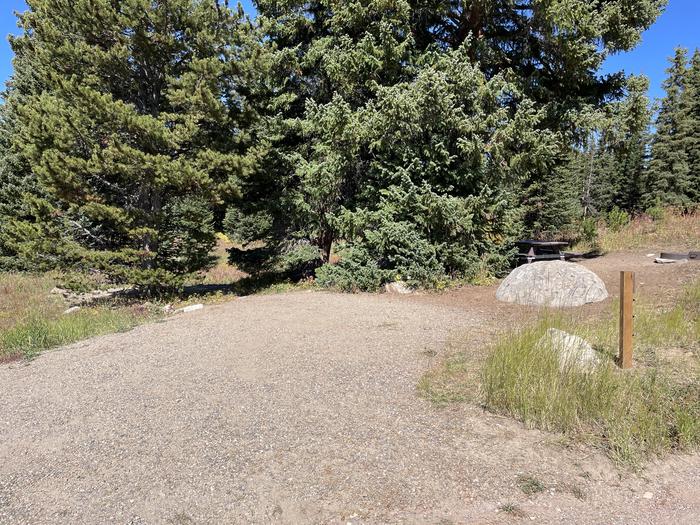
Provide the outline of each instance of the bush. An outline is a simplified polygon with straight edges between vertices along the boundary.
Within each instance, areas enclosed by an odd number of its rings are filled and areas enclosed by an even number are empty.
[[[630,223],[630,217],[629,213],[615,206],[607,215],[606,221],[607,225],[612,231],[617,232]]]
[[[354,292],[362,291],[371,292],[378,290],[381,285],[391,279],[393,272],[380,269],[376,261],[369,256],[366,251],[361,248],[356,247],[346,250],[338,264],[325,264],[316,270],[316,282],[319,286],[336,289],[343,291]]]
[[[588,246],[596,246],[598,242],[598,230],[597,221],[591,217],[587,217],[582,220],[580,226],[580,241]]]

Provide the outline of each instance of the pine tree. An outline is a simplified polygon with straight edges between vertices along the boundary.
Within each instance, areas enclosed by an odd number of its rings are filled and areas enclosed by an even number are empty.
[[[683,136],[683,146],[687,156],[688,168],[688,184],[687,197],[691,203],[700,203],[700,49],[696,49],[691,60],[686,76],[685,89],[683,95],[684,100],[683,109],[687,114],[681,132]]]
[[[591,173],[591,188],[588,205],[594,214],[608,212],[615,208],[631,212],[639,210],[643,196],[646,191],[643,180],[647,162],[649,142],[649,131],[651,115],[650,104],[647,94],[649,85],[648,78],[632,76],[627,79],[624,99],[606,105],[604,116],[600,119],[596,133],[598,138],[593,144]]]
[[[652,206],[658,203],[680,206],[690,205],[692,191],[691,172],[686,140],[690,116],[688,105],[688,98],[685,92],[687,69],[687,50],[678,47],[667,71],[668,76],[663,85],[666,94],[662,101],[656,121],[656,129],[652,146],[652,157],[647,175],[647,191],[645,201],[646,206]]]
[[[395,208],[392,200],[421,195],[436,207],[452,199],[486,199],[479,205],[488,210],[493,203],[508,203],[514,213],[481,217],[502,232],[517,230],[522,203],[536,211],[525,216],[531,225],[552,226],[544,217],[564,218],[558,211],[560,196],[566,195],[566,216],[576,207],[570,181],[552,175],[578,131],[570,123],[575,113],[619,94],[622,76],[598,78],[596,71],[607,53],[632,48],[663,7],[664,0],[625,0],[556,2],[485,0],[462,2],[434,0],[271,1],[257,1],[270,58],[271,85],[279,86],[269,98],[277,112],[267,120],[270,154],[265,157],[266,168],[244,179],[241,199],[229,209],[229,234],[246,246],[262,246],[233,252],[232,260],[269,268],[287,259],[308,261],[309,266],[328,260],[334,244],[349,242],[356,257],[380,269],[396,265],[394,256],[379,248],[355,226],[362,215]],[[387,91],[400,99],[423,74],[437,74],[437,81],[457,82],[450,73],[432,70],[441,55],[449,56],[455,68],[472,73],[475,67],[483,77],[469,88],[486,90],[489,80],[508,81],[508,91],[492,109],[505,118],[496,124],[493,145],[505,163],[527,157],[526,167],[504,178],[478,164],[479,155],[489,156],[486,137],[443,126],[429,127],[428,114],[411,125],[426,128],[402,142],[411,129],[395,128],[412,108],[386,105],[386,116],[375,108]],[[489,237],[504,239],[507,235],[483,232],[480,240],[456,242],[458,255],[442,251],[440,236],[424,241],[409,241],[428,220],[425,209],[417,207],[412,221],[374,217],[363,231],[375,228],[407,234],[404,241],[386,238],[383,245],[406,251],[412,244],[424,246],[426,264],[427,274],[464,272],[483,253]],[[451,111],[460,111],[476,130],[481,128],[473,119],[485,98],[467,102],[447,89],[432,96],[414,93],[438,114],[449,117]],[[535,145],[533,156],[512,151],[509,141],[510,120],[518,115],[525,120],[523,135],[539,130],[542,140]],[[371,116],[382,124],[390,138],[370,140],[376,131],[365,121]],[[468,221],[468,206],[453,227],[462,231],[482,231]],[[460,163],[457,137],[472,156]],[[551,145],[552,131],[560,135],[558,152]],[[564,185],[550,196],[544,195],[555,183]],[[379,156],[378,144],[388,144]]]
[[[611,205],[630,212],[639,210],[642,206],[642,202],[646,189],[644,185],[644,176],[649,160],[651,110],[648,96],[649,80],[645,77],[633,77],[628,78],[626,98],[617,105],[615,113],[615,147],[616,165],[614,183],[614,192]]]
[[[101,270],[113,280],[129,282],[148,288],[181,283],[184,277],[207,266],[214,241],[214,212],[226,197],[237,192],[239,175],[251,169],[253,161],[246,156],[250,123],[254,116],[245,97],[245,60],[240,55],[250,49],[250,25],[241,20],[243,14],[211,0],[132,0],[124,3],[107,0],[30,0],[20,22],[25,34],[12,40],[17,62],[31,66],[33,83],[16,87],[17,97],[9,100],[15,122],[10,146],[31,170],[30,176],[46,197],[41,203],[45,213],[35,214],[35,222],[16,223],[17,231],[7,233],[16,239],[24,237],[25,248],[15,246],[15,252],[42,251],[44,243],[61,246],[79,268]],[[47,215],[59,226],[50,228],[43,224]]]

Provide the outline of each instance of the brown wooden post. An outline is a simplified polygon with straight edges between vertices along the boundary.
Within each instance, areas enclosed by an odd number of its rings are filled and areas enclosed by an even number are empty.
[[[621,368],[626,369],[632,368],[633,364],[633,317],[635,278],[634,272],[622,271],[620,277],[620,323],[618,364]]]

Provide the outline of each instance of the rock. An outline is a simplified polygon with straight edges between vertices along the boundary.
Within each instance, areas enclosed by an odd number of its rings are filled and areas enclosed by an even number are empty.
[[[558,329],[550,328],[540,340],[538,345],[549,347],[556,351],[559,357],[559,363],[562,370],[570,367],[574,367],[582,369],[589,369],[594,367],[600,363],[600,359],[590,344],[580,337],[568,333]]]
[[[687,263],[689,259],[667,259],[659,257],[654,260],[658,264],[680,264]]]
[[[608,296],[605,284],[595,273],[578,264],[560,261],[543,261],[524,265],[517,268],[505,279],[497,290],[496,297],[500,301],[532,306],[565,307],[574,307],[605,300]]]
[[[79,306],[74,306],[70,308],[69,308],[63,312],[64,315],[69,314],[75,313],[81,309]]]
[[[162,311],[165,313],[170,313],[173,309],[172,305],[170,304],[168,304],[162,307]]]
[[[653,493],[649,492],[645,492],[642,497],[645,499],[652,499],[653,497]]]
[[[387,283],[384,288],[386,293],[393,294],[409,294],[414,291],[404,283],[400,281],[396,281],[398,282]]]
[[[205,307],[204,306],[203,304],[194,304],[196,305],[192,305],[179,309],[178,312],[183,313],[190,313],[196,311],[201,310]]]

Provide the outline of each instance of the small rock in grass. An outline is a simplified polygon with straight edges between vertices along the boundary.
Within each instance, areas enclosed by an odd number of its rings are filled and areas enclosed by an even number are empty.
[[[594,367],[599,364],[600,360],[592,346],[582,338],[554,328],[550,328],[540,340],[539,344],[548,346],[558,353],[561,370],[570,367],[574,367],[584,369],[589,369]]]
[[[399,281],[386,284],[384,288],[386,293],[395,294],[410,294],[413,290],[404,283]]]
[[[80,310],[81,308],[78,306],[74,306],[70,308],[69,308],[63,312],[65,316],[65,314],[71,314],[76,312]]]

